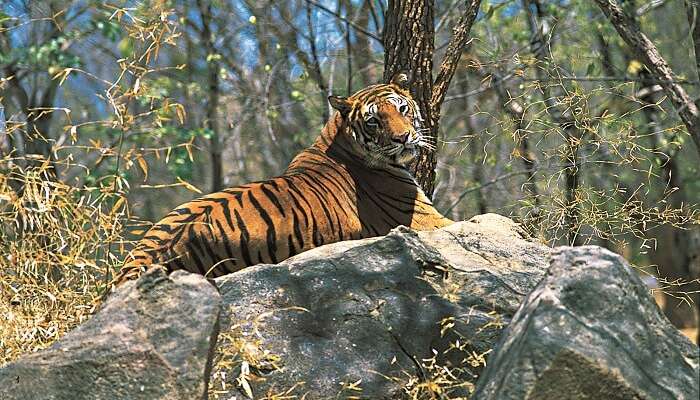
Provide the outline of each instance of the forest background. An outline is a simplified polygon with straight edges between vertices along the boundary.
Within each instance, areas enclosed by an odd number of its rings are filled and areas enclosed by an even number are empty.
[[[428,76],[436,76],[470,10],[480,9],[458,52],[453,75],[437,109],[437,150],[423,167],[421,183],[433,197],[437,209],[456,221],[489,211],[509,216],[522,224],[534,237],[550,245],[598,244],[626,256],[645,275],[655,277],[670,320],[679,327],[695,327],[700,257],[700,145],[692,139],[700,137],[686,117],[700,95],[697,2],[679,0],[619,1],[628,23],[641,27],[673,72],[663,77],[618,34],[620,22],[602,12],[605,1],[566,0],[412,1],[352,0],[163,0],[137,1],[3,0],[0,4],[0,126],[0,293],[0,366],[27,351],[42,348],[86,318],[135,239],[173,207],[203,193],[281,174],[294,155],[313,141],[331,112],[326,99],[329,94],[347,95],[367,85],[384,81],[388,68],[384,38],[392,33],[395,7],[423,7],[434,42]],[[680,87],[692,102],[680,104],[672,88]]]

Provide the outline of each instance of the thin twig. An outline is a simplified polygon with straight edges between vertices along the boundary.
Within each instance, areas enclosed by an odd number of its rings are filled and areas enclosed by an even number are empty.
[[[433,117],[438,119],[440,108],[445,98],[446,93],[459,61],[464,48],[470,42],[470,31],[479,9],[481,0],[470,0],[467,5],[467,9],[453,29],[453,34],[451,38],[440,68],[439,72],[435,80],[431,97],[431,107],[433,111]]]
[[[510,178],[514,176],[531,174],[529,170],[522,170],[505,174],[498,177],[492,179],[479,185],[471,187],[465,190],[458,196],[457,200],[452,203],[447,209],[442,212],[443,216],[447,214],[464,199],[465,196],[470,193],[484,188],[492,185],[506,179]]]
[[[657,79],[640,78],[620,76],[621,77],[609,76],[587,77],[566,77],[562,76],[555,78],[518,77],[513,72],[500,78],[499,82],[504,82],[516,78],[521,81],[528,82],[555,82],[568,81],[591,82],[633,82],[647,84],[659,85],[662,81]],[[448,102],[480,94],[488,91],[494,89],[495,82],[491,82],[488,86],[481,87],[464,93],[460,93],[445,97],[444,102]],[[677,79],[672,83],[690,85],[700,85],[700,81]],[[653,88],[651,90],[657,90]]]
[[[636,21],[626,15],[616,0],[594,0],[598,5],[622,38],[647,67],[651,73],[657,78],[687,129],[696,145],[696,151],[700,156],[700,112],[683,87],[674,82],[674,74],[670,66],[662,56],[655,45],[641,30]]]
[[[594,82],[603,82],[607,81],[620,82],[637,82],[647,84],[655,84],[668,83],[692,85],[700,85],[700,81],[683,79],[672,79],[667,81],[662,79],[657,79],[639,78],[623,76],[607,76],[585,77],[568,77],[563,76],[555,78],[544,79],[529,77],[519,78],[524,81],[539,81],[543,82],[554,81],[571,81]]]
[[[331,10],[319,3],[314,0],[303,0],[306,2],[322,10],[323,11],[332,15],[351,26],[357,31],[377,41],[378,43],[383,44],[383,42],[381,38],[370,32],[339,14]]]

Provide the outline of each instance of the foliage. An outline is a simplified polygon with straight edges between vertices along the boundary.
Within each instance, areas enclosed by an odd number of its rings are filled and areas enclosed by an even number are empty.
[[[10,361],[23,353],[35,351],[50,344],[64,333],[83,321],[91,312],[96,298],[106,286],[110,268],[119,263],[117,249],[121,244],[122,224],[126,221],[124,201],[113,200],[119,197],[108,191],[99,191],[95,194],[46,179],[42,175],[48,172],[48,164],[30,171],[15,169],[5,172],[0,179],[0,273],[0,310],[2,317],[0,324],[0,365]],[[11,186],[10,180],[19,178],[24,187],[23,197],[17,197]],[[2,159],[3,164],[8,164],[8,159]]]
[[[383,64],[381,37],[386,1],[336,1],[331,9],[318,2],[148,0],[112,3],[66,0],[36,1],[9,0],[0,4],[0,99],[8,119],[7,133],[0,133],[0,306],[4,319],[0,325],[1,364],[47,345],[86,318],[134,238],[173,207],[214,184],[214,166],[221,155],[222,185],[235,185],[279,174],[299,150],[311,143],[328,116],[327,95],[344,94],[381,80]],[[693,278],[667,275],[657,244],[684,243],[683,236],[700,226],[700,163],[689,135],[649,72],[627,47],[591,1],[539,1],[485,1],[472,30],[473,41],[463,56],[442,110],[435,205],[452,219],[464,219],[485,211],[510,215],[546,244],[599,244],[615,250],[641,266],[659,266],[659,279],[677,285]],[[667,59],[690,95],[697,98],[699,83],[689,58],[688,21],[679,0],[644,2],[625,1],[626,6]],[[437,50],[440,55],[462,10],[462,1],[435,2]],[[426,381],[407,384],[407,394],[420,399],[426,388]],[[228,361],[241,363],[245,358],[234,351]]]
[[[136,10],[105,7],[93,14],[69,7],[50,18],[55,25],[45,41],[8,53],[6,71],[18,66],[15,75],[3,77],[1,99],[10,113],[3,139],[10,141],[0,160],[0,308],[3,316],[0,325],[0,366],[22,354],[45,347],[89,316],[123,258],[129,237],[143,232],[142,224],[130,215],[128,195],[132,185],[134,169],[147,179],[149,171],[147,158],[174,155],[174,163],[178,168],[183,157],[191,156],[191,135],[165,129],[165,125],[184,118],[183,106],[150,89],[159,83],[151,78],[168,68],[156,65],[162,46],[173,45],[178,35],[172,12],[162,5]],[[58,88],[66,86],[73,90],[96,89],[92,96],[102,102],[95,107],[106,111],[102,113],[79,112],[76,116],[69,107],[29,107],[23,110],[11,107],[14,95],[34,97],[44,89],[17,81],[30,74]],[[80,29],[98,30],[112,43],[120,34],[135,42],[134,50],[128,57],[115,60],[113,79],[82,68],[80,58],[70,48],[89,34]],[[25,31],[25,27],[41,23],[41,19],[25,21],[20,17],[6,18],[0,32],[2,38],[40,35],[41,31]],[[152,146],[158,142],[137,140],[139,131],[159,129],[169,145],[161,147]],[[77,27],[58,16],[79,13],[91,22]],[[50,152],[43,154],[29,153],[30,143],[50,142]],[[52,131],[42,132],[35,128],[46,116],[54,121]],[[177,185],[192,186],[181,179]],[[98,85],[92,88],[85,80]]]

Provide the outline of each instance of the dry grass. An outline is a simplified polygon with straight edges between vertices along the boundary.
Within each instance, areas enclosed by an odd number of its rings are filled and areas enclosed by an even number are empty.
[[[700,345],[697,341],[698,337],[698,332],[699,328],[698,327],[694,328],[688,328],[680,329],[680,331],[694,343]],[[663,292],[659,290],[655,290],[653,293],[653,296],[659,308],[663,309],[665,301],[663,294]],[[699,305],[695,305],[696,308]]]
[[[273,384],[270,389],[259,397],[254,397],[252,387],[265,380],[267,375],[284,367],[285,360],[273,350],[266,347],[259,329],[260,322],[267,315],[263,314],[252,320],[238,321],[225,331],[220,333],[209,388],[209,399],[229,399],[233,396],[243,394],[249,398],[257,398],[269,400],[298,399],[305,399],[310,393],[304,382],[297,382],[290,387],[277,387]],[[400,398],[408,400],[467,400],[474,390],[478,374],[486,365],[486,359],[491,350],[481,353],[474,351],[469,339],[456,329],[457,319],[452,316],[441,321],[440,325],[442,337],[449,338],[450,343],[443,352],[433,351],[432,357],[420,359],[414,357],[408,365],[397,365],[397,359],[389,360],[401,373],[397,376],[387,376],[377,371],[374,373],[397,384],[401,389]],[[348,379],[340,382],[335,399],[363,399],[362,380]],[[479,331],[490,329],[503,329],[502,324],[496,319],[483,325]],[[281,311],[307,311],[296,306]],[[460,360],[457,364],[453,360]]]
[[[4,165],[14,165],[9,172],[0,175],[0,366],[26,353],[42,349],[86,319],[90,314],[110,272],[118,264],[120,256],[117,252],[124,215],[124,203],[111,194],[76,189],[64,184],[46,179],[48,164],[20,169],[16,164],[2,159]],[[22,196],[18,197],[10,185],[22,185]]]
[[[228,399],[240,391],[253,399],[251,384],[266,379],[260,375],[280,369],[282,360],[273,350],[264,348],[262,341],[256,333],[259,319],[249,321],[240,321],[232,325],[227,331],[221,332],[219,336],[209,388],[209,399]],[[305,398],[305,395],[298,393],[303,389],[304,383],[300,383],[289,388],[269,391],[262,399],[276,400]]]
[[[68,67],[50,71],[50,78],[60,86],[78,76],[93,83],[96,91],[93,95],[109,113],[95,116],[82,109],[50,108],[27,110],[26,118],[10,115],[0,137],[23,139],[19,143],[44,142],[51,149],[43,154],[25,154],[23,147],[4,149],[0,159],[0,367],[23,354],[47,347],[90,315],[115,270],[120,266],[125,252],[124,228],[130,222],[127,197],[131,184],[124,178],[130,170],[139,170],[147,177],[149,169],[146,157],[158,158],[162,152],[167,157],[175,146],[143,148],[143,143],[130,142],[129,133],[142,131],[147,132],[170,123],[183,122],[184,110],[180,104],[154,91],[159,73],[173,68],[157,63],[160,48],[176,45],[180,33],[177,19],[167,1],[155,1],[129,8],[104,5],[97,11],[119,26],[125,36],[134,45],[131,53],[115,61],[114,76],[100,76],[101,72]],[[52,132],[39,132],[33,123],[53,112]],[[1,80],[0,87],[17,78],[11,76]],[[43,23],[39,20],[27,20],[26,24]]]

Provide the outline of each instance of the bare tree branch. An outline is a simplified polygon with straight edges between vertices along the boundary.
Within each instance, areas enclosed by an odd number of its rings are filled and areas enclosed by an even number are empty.
[[[700,1],[696,0],[686,0],[685,3],[688,20],[695,53],[696,67],[696,76],[700,77]]]
[[[452,203],[449,207],[443,211],[443,214],[447,214],[464,199],[465,196],[470,193],[484,188],[497,183],[503,180],[508,179],[515,176],[522,175],[528,175],[532,172],[528,169],[529,170],[524,170],[511,172],[491,179],[485,182],[475,186],[466,189],[458,196],[457,200]]]
[[[469,41],[469,33],[478,12],[481,0],[468,0],[467,9],[453,29],[453,35],[449,44],[433,86],[431,105],[434,111],[434,117],[438,117],[440,108],[464,48]]]
[[[682,86],[674,82],[674,74],[670,67],[651,40],[644,34],[633,20],[625,14],[619,5],[615,0],[595,0],[598,5],[608,18],[624,41],[632,48],[636,56],[640,58],[651,72],[659,81],[689,132],[696,145],[696,150],[700,156],[700,116],[698,108],[685,91]]]
[[[351,26],[357,31],[375,40],[381,44],[384,44],[381,38],[370,32],[336,12],[331,10],[314,0],[304,0],[308,3],[323,11],[332,15]]]
[[[308,40],[311,52],[312,62],[311,67],[321,93],[322,97],[325,101],[325,97],[328,90],[321,66],[316,45],[316,35],[313,24],[311,8],[307,4],[306,11],[307,28],[309,35]],[[329,117],[328,108],[324,106],[323,110],[321,123],[325,123]],[[300,46],[296,47],[301,53]],[[324,102],[320,103],[324,105]]]
[[[352,67],[353,60],[352,59],[352,44],[350,32],[350,27],[348,22],[346,22],[345,31],[345,41],[347,56],[347,92],[349,96],[352,92],[353,87],[352,84],[352,76],[353,72]],[[349,17],[352,5],[349,1],[346,5],[346,13]]]
[[[382,34],[383,29],[380,29],[379,19],[373,3],[373,0],[365,0],[371,14],[375,28],[380,34],[382,36],[383,36],[383,32]]]
[[[666,5],[667,1],[665,0],[652,0],[645,4],[644,4],[638,8],[635,12],[636,16],[641,16],[647,13],[663,6]]]

